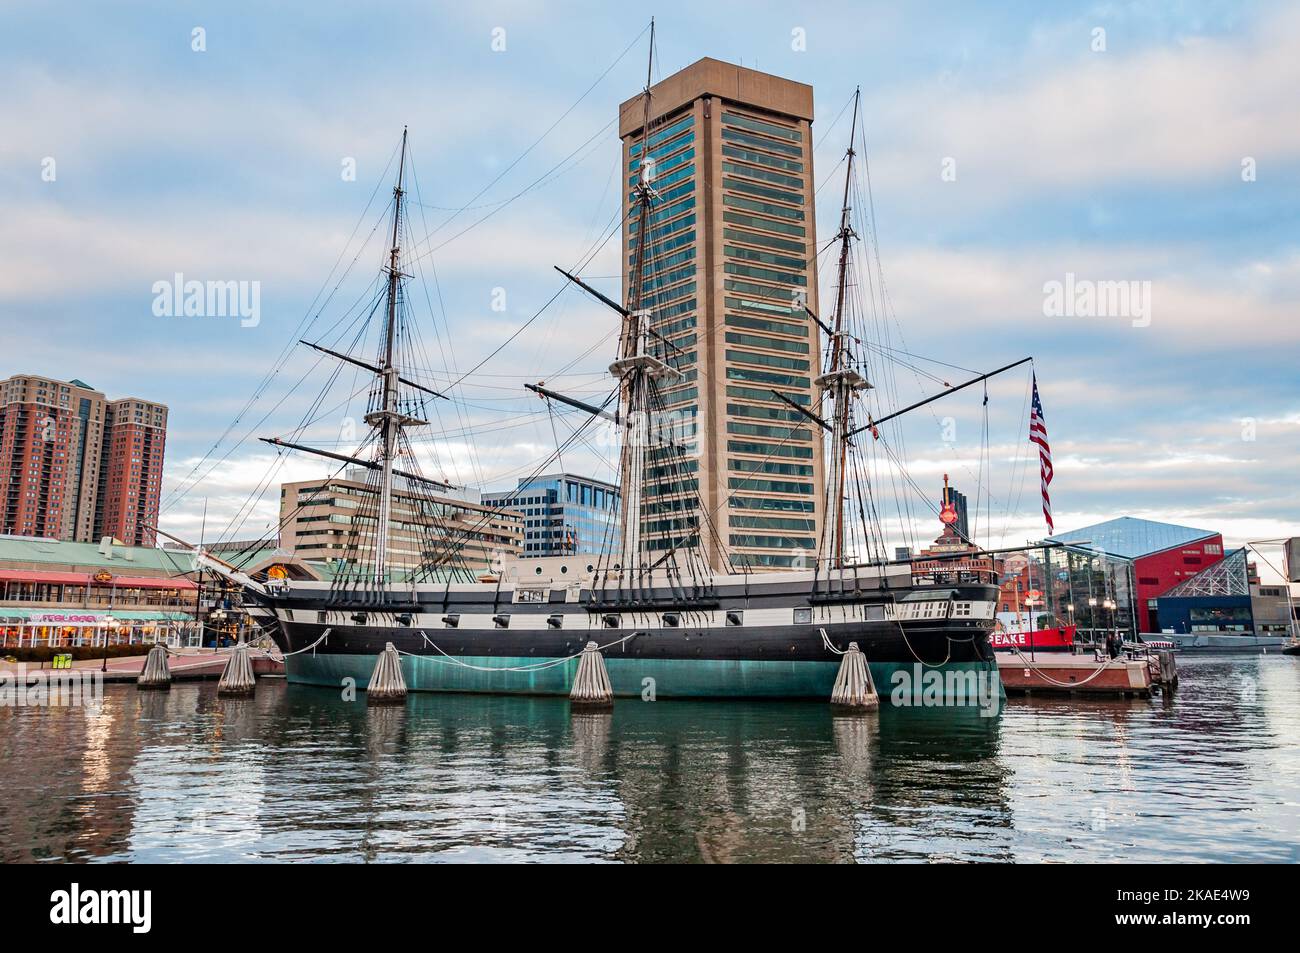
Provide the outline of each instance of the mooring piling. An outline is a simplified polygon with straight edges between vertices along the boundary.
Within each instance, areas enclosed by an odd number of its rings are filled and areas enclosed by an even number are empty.
[[[407,688],[402,671],[399,653],[392,642],[388,642],[379,657],[366,690],[368,704],[378,704],[401,703],[405,701],[407,694]]]
[[[850,642],[847,651],[843,654],[840,668],[832,690],[831,703],[833,707],[846,711],[863,712],[878,709],[879,699],[864,655],[856,642]]]
[[[1159,677],[1158,681],[1162,690],[1168,692],[1176,690],[1179,681],[1174,653],[1166,650],[1155,653],[1158,663]]]
[[[160,643],[155,643],[149,652],[143,669],[137,679],[137,688],[144,690],[169,690],[171,683],[171,675],[168,662],[166,647]]]
[[[254,694],[256,683],[248,645],[240,644],[233,651],[227,661],[218,684],[218,695],[235,696],[248,696]]]
[[[590,709],[613,707],[613,694],[612,687],[604,661],[597,644],[589,640],[580,656],[577,670],[569,696],[572,706]]]

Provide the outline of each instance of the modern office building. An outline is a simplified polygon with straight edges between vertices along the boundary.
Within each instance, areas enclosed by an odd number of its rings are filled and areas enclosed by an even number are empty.
[[[560,473],[519,480],[515,491],[483,494],[483,502],[487,505],[503,507],[519,512],[524,522],[523,557],[529,558],[618,552],[620,540],[618,528],[619,496],[617,487],[602,481],[566,473]]]
[[[817,404],[813,381],[820,373],[816,329],[804,306],[818,314],[812,137],[813,99],[811,86],[706,58],[654,85],[650,91],[649,132],[642,156],[646,100],[641,93],[619,107],[624,169],[623,293],[626,300],[640,242],[646,241],[640,305],[652,311],[652,326],[669,344],[656,343],[663,359],[681,372],[683,378],[664,387],[665,412],[678,432],[690,432],[685,459],[673,460],[674,448],[648,449],[643,535],[649,550],[664,550],[691,533],[715,568],[777,569],[803,563],[817,546],[823,505],[821,431],[771,394],[774,388],[806,407]],[[646,223],[634,209],[634,186],[642,176],[658,194]]]
[[[1285,584],[1263,584],[1245,548],[1233,551],[1207,568],[1191,576],[1148,603],[1153,621],[1150,631],[1184,635],[1254,635],[1284,637],[1291,633],[1291,610]]]
[[[997,557],[995,566],[1000,591],[996,618],[1005,627],[1017,631],[1075,625],[1080,642],[1098,642],[1115,631],[1127,639],[1135,638],[1141,630],[1135,601],[1134,560],[1082,545],[1060,544],[1040,544]]]
[[[461,497],[431,495],[426,489],[413,490],[400,478],[395,478],[388,563],[399,571],[419,566],[426,557],[441,558],[445,553],[435,540],[457,539],[455,553],[448,565],[479,571],[491,569],[499,554],[519,554],[523,538],[523,520],[515,514],[495,512],[492,506],[482,504],[472,490]],[[355,549],[352,533],[368,520],[373,525],[377,507],[375,490],[365,478],[364,471],[350,470],[342,478],[286,483],[281,486],[280,548],[304,561],[333,561],[347,559]],[[365,530],[360,538],[374,538]]]
[[[153,546],[160,499],[167,418],[166,406],[133,398],[112,400],[78,379],[67,382],[22,374],[0,383],[0,533],[91,543],[109,535],[128,545]]]
[[[1048,542],[1075,544],[1085,549],[1129,560],[1133,565],[1132,576],[1135,590],[1133,601],[1139,632],[1156,632],[1154,599],[1224,558],[1224,545],[1221,533],[1130,517],[1121,517],[1070,532],[1054,535]]]

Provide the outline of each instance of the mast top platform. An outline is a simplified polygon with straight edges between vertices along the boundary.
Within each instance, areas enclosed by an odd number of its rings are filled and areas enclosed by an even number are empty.
[[[682,373],[659,359],[647,354],[638,354],[627,358],[618,360],[609,365],[609,373],[616,378],[621,378],[630,370],[639,369],[648,377],[657,380],[677,380],[683,377]]]
[[[854,370],[847,368],[841,368],[822,375],[814,379],[814,384],[824,390],[834,390],[842,387],[851,391],[860,391],[874,388],[866,378]]]

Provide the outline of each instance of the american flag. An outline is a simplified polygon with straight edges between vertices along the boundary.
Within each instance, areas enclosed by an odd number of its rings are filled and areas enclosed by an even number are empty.
[[[1041,488],[1043,512],[1050,535],[1054,533],[1054,525],[1052,517],[1049,487],[1054,473],[1046,426],[1036,380],[1034,373],[1031,412],[1029,423],[1029,441],[1039,446]]]

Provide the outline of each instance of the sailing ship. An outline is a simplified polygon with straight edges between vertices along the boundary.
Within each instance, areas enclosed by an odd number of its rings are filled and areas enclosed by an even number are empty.
[[[700,525],[688,526],[671,546],[651,550],[643,535],[648,469],[685,452],[674,436],[645,425],[662,405],[660,390],[677,379],[669,343],[656,329],[654,310],[642,297],[647,241],[637,243],[625,302],[613,301],[567,270],[565,276],[612,310],[621,324],[610,401],[600,407],[533,383],[530,391],[613,423],[620,436],[618,541],[583,571],[563,577],[511,578],[503,571],[486,578],[457,564],[460,531],[446,530],[415,567],[400,571],[389,563],[396,493],[417,497],[449,487],[420,473],[407,432],[425,425],[428,405],[444,396],[419,382],[402,367],[404,281],[402,244],[407,155],[405,130],[393,193],[381,346],[374,362],[313,343],[315,349],[373,375],[365,453],[341,454],[271,437],[267,442],[363,469],[373,484],[374,508],[353,518],[351,550],[332,580],[255,579],[203,552],[199,561],[244,587],[247,602],[267,620],[292,682],[337,687],[347,677],[364,686],[378,656],[390,642],[401,654],[406,685],[413,691],[568,695],[583,647],[594,641],[602,652],[615,695],[666,698],[829,698],[842,653],[857,643],[881,692],[923,670],[940,672],[940,690],[952,691],[955,673],[998,677],[990,642],[999,591],[994,579],[940,564],[918,572],[910,560],[863,559],[855,555],[849,523],[868,514],[848,502],[862,475],[849,474],[857,441],[872,439],[891,414],[873,420],[860,406],[869,384],[859,331],[849,328],[846,301],[851,245],[858,237],[851,223],[850,181],[854,171],[858,100],[855,96],[839,230],[834,312],[826,322],[804,306],[825,338],[820,414],[774,390],[773,396],[824,432],[828,443],[822,531],[817,552],[804,567],[767,572],[718,571],[701,557]],[[658,197],[648,167],[635,186],[634,219],[646,224]],[[900,414],[1013,367],[1014,363],[905,407]],[[648,75],[642,149],[651,131]],[[965,703],[965,691],[944,700]]]

